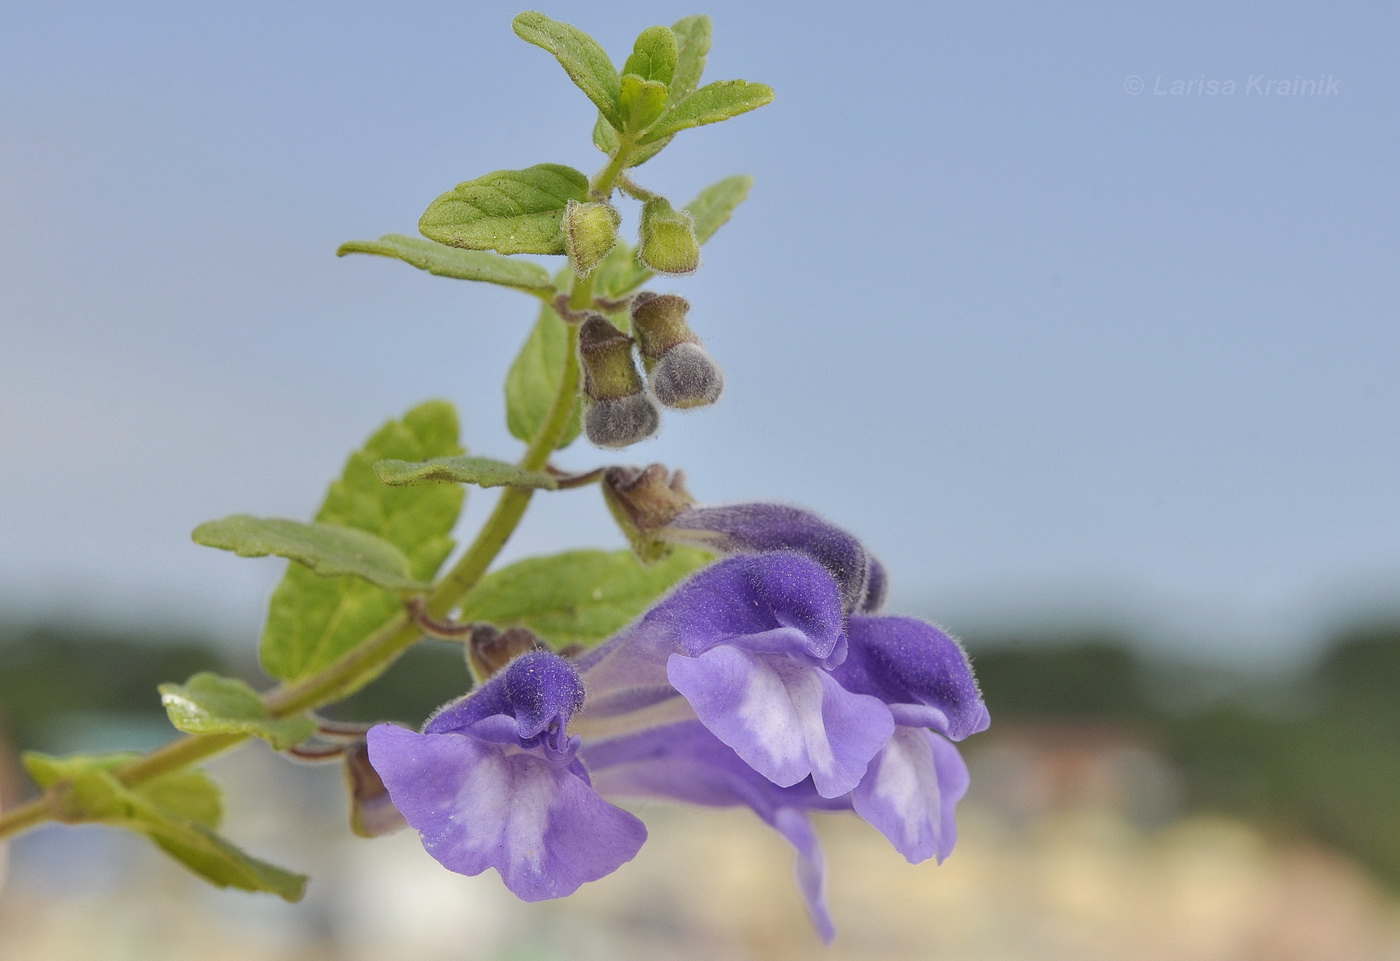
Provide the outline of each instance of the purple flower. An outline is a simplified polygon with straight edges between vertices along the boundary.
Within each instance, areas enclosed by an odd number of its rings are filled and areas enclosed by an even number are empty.
[[[370,758],[396,804],[434,857],[451,869],[472,875],[495,866],[511,890],[527,900],[561,896],[615,869],[634,855],[646,835],[642,824],[601,797],[660,798],[713,806],[747,806],[794,844],[799,881],[820,934],[830,939],[822,854],[807,816],[810,810],[853,810],[885,835],[909,861],[946,857],[955,842],[954,809],[967,787],[967,772],[953,742],[987,727],[988,716],[963,651],[949,635],[922,621],[877,614],[885,593],[886,571],[855,538],[804,510],[756,503],[725,508],[687,508],[657,535],[704,544],[731,554],[690,577],[616,637],[572,663],[544,650],[522,654],[483,687],[435,715],[420,734],[383,724],[369,732]]]
[[[963,650],[947,633],[911,618],[876,616],[888,588],[884,567],[855,537],[806,510],[782,505],[757,503],[684,509],[657,533],[669,539],[702,544],[736,555],[695,576],[582,666],[590,700],[582,718],[628,700],[624,686],[655,665],[657,647],[693,656],[690,660],[667,657],[667,678],[709,730],[759,772],[780,786],[795,784],[806,760],[816,792],[825,799],[842,797],[912,862],[946,857],[955,843],[954,807],[968,787],[967,771],[952,741],[986,729],[990,719]],[[746,650],[766,641],[764,615],[792,632],[805,633],[806,646],[789,638],[786,662],[770,655],[762,663]],[[742,610],[755,634],[734,623],[712,631],[695,625],[725,623],[709,615],[713,608]],[[843,637],[830,640],[838,597]],[[796,563],[803,558],[826,569],[825,579]],[[619,672],[617,660],[632,660],[631,671]],[[822,611],[826,618],[802,618],[802,612]],[[633,659],[639,650],[651,647],[651,656]]]
[[[832,670],[847,658],[848,647],[840,588],[825,566],[790,550],[726,558],[692,576],[618,637],[579,660],[589,699],[578,719],[580,730],[603,735],[614,729],[608,721],[621,715],[629,727],[637,723],[636,711],[647,707],[652,722],[695,717],[753,769],[783,788],[811,778],[818,795],[835,798],[853,789],[895,730],[891,711],[877,696],[849,691],[836,680]],[[664,704],[678,695],[684,703]]]
[[[637,853],[647,834],[638,818],[601,799],[591,785],[586,771],[576,757],[580,738],[566,734],[569,720],[582,704],[584,689],[573,667],[560,656],[543,650],[523,654],[478,690],[443,709],[428,721],[421,734],[383,723],[368,732],[369,756],[397,808],[420,834],[426,851],[450,870],[472,876],[496,867],[508,889],[526,901],[568,896],[583,883],[606,876]]]

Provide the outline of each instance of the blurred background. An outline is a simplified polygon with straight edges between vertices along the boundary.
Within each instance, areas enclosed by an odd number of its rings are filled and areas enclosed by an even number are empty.
[[[679,417],[624,459],[683,467],[701,500],[780,499],[811,506],[860,534],[892,570],[892,609],[937,620],[968,643],[995,722],[965,747],[974,776],[958,850],[945,865],[908,866],[861,823],[825,820],[837,945],[823,950],[805,925],[784,844],[741,814],[646,807],[652,838],[636,863],[559,904],[519,905],[492,875],[468,880],[441,871],[407,834],[367,843],[349,836],[335,768],[290,766],[254,745],[212,765],[231,791],[229,833],[249,850],[314,875],[305,904],[212,890],[115,831],[49,827],[0,853],[0,959],[553,959],[557,958],[1396,959],[1400,947],[1400,390],[1397,10],[1384,4],[959,5],[714,3],[704,8],[621,1],[544,8],[592,32],[620,61],[642,27],[708,11],[716,25],[707,77],[771,83],[777,102],[750,116],[684,133],[636,179],[680,202],[732,172],[756,175],[752,196],[709,246],[699,274],[663,285],[692,299],[694,325],[726,369],[730,390],[718,408]],[[387,259],[333,257],[340,242],[408,232],[433,196],[485,171],[551,161],[594,171],[593,109],[548,55],[513,38],[509,3],[56,2],[0,9],[0,798],[26,796],[14,752],[148,749],[170,736],[153,685],[211,667],[262,683],[252,652],[280,562],[241,560],[188,541],[196,523],[235,512],[307,518],[348,452],[382,421],[431,396],[456,402],[472,452],[513,459],[520,447],[504,430],[500,382],[534,315],[530,300],[507,291],[430,277]],[[464,685],[459,653],[427,645],[342,713],[414,721]],[[621,541],[592,489],[540,498],[504,558]],[[582,470],[611,460],[580,441],[557,463]],[[492,495],[473,493],[464,524],[484,517]]]

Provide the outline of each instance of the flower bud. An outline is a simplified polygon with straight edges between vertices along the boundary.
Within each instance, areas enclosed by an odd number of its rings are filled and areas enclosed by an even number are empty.
[[[578,349],[584,377],[583,389],[585,398],[584,429],[590,441],[599,446],[613,448],[625,447],[651,436],[659,427],[659,413],[653,401],[644,392],[643,382],[632,355],[632,340],[599,314],[590,313],[581,324]]]
[[[345,750],[345,777],[350,796],[350,819],[352,832],[361,837],[372,838],[392,832],[406,826],[406,820],[393,804],[380,776],[370,763],[366,742],[358,741]]]
[[[653,534],[695,503],[694,499],[685,488],[683,474],[680,470],[670,473],[662,464],[653,464],[645,468],[616,466],[608,468],[604,473],[601,485],[608,508],[633,547],[634,553],[645,563],[652,563],[669,553],[670,544]]]
[[[491,625],[482,623],[474,626],[467,644],[467,659],[474,676],[483,681],[495,675],[517,657],[532,650],[545,649],[546,645],[528,629],[516,626],[502,631]]]
[[[698,268],[700,260],[700,246],[695,234],[692,216],[684,210],[676,211],[665,198],[656,197],[643,203],[637,258],[642,265],[657,273],[676,275],[688,275]]]
[[[609,204],[598,202],[582,202],[571,200],[567,203],[563,220],[564,242],[570,265],[577,276],[587,276],[613,248],[617,240],[617,229],[620,222],[620,213]]]
[[[632,322],[653,395],[665,406],[682,409],[712,404],[719,398],[724,385],[722,372],[685,320],[690,305],[685,299],[673,294],[658,295],[644,291],[634,299],[631,311]]]

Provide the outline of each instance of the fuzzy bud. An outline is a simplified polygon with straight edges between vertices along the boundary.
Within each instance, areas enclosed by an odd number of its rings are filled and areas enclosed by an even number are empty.
[[[690,305],[685,299],[673,294],[659,295],[644,291],[634,299],[631,311],[632,323],[653,394],[664,406],[682,409],[712,404],[719,398],[724,386],[723,373],[685,320]]]
[[[637,258],[642,265],[657,273],[673,275],[688,275],[697,270],[700,262],[700,246],[695,234],[692,216],[687,211],[674,209],[666,199],[658,197],[646,201],[643,205]]]
[[[598,202],[582,202],[571,200],[567,203],[563,220],[565,246],[571,268],[579,276],[587,276],[613,248],[617,240],[617,229],[620,222],[620,213],[609,204]]]
[[[697,343],[682,343],[668,350],[655,364],[649,375],[650,387],[657,400],[667,408],[685,409],[713,404],[721,395],[725,383],[721,369],[705,349]]]
[[[582,322],[579,339],[579,356],[583,368],[585,404],[584,427],[589,440],[598,446],[612,448],[625,447],[651,436],[659,427],[659,413],[653,401],[644,392],[644,386],[632,355],[632,339],[619,330],[600,314],[589,314]]]

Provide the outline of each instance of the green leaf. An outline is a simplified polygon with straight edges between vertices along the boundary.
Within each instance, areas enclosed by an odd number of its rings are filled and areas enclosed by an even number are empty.
[[[705,15],[696,15],[683,18],[675,23],[672,29],[677,42],[677,58],[675,70],[670,82],[669,103],[677,103],[696,90],[703,72],[712,39],[712,25],[709,17]]]
[[[139,756],[128,753],[57,758],[32,752],[24,754],[24,764],[40,787],[50,792],[50,802],[60,819],[72,823],[97,822],[141,832],[202,877],[220,886],[275,893],[292,902],[301,899],[307,879],[249,856],[214,832],[222,817],[219,787],[200,771],[180,771],[161,775],[136,787],[121,783],[116,770]]]
[[[261,737],[279,750],[293,746],[311,736],[316,730],[316,724],[307,717],[275,718],[257,693],[245,682],[202,671],[193,676],[183,685],[168,683],[159,686],[163,704],[173,725],[179,730],[192,734],[248,734]]]
[[[633,133],[643,130],[659,117],[665,108],[667,93],[667,85],[655,80],[647,80],[629,72],[621,80],[621,105],[626,129]]]
[[[432,202],[419,221],[420,232],[431,240],[454,247],[476,250],[495,250],[503,254],[561,254],[565,252],[561,221],[568,202],[588,200],[588,178],[569,166],[542,163],[522,170],[500,170],[458,185]]]
[[[528,261],[512,259],[485,251],[456,249],[433,241],[389,233],[376,241],[354,241],[341,244],[336,256],[359,253],[395,258],[438,276],[496,284],[532,293],[553,295],[554,288],[547,270],[539,265]]]
[[[617,133],[600,115],[595,124],[593,135],[594,144],[603,152],[610,155],[617,149],[619,143]],[[669,143],[671,138],[667,137],[657,142],[634,150],[627,163],[627,168],[638,167],[657,154]]]
[[[383,483],[395,486],[410,485],[427,481],[471,484],[483,487],[510,486],[552,490],[558,487],[557,479],[543,471],[525,470],[507,462],[481,457],[458,456],[413,463],[400,460],[385,460],[374,464],[375,473]]]
[[[384,486],[373,472],[373,463],[386,459],[417,461],[461,455],[456,414],[449,403],[433,400],[409,411],[402,420],[387,423],[349,458],[341,478],[332,484],[315,520],[368,532],[396,546],[408,559],[408,574],[417,581],[431,581],[454,544],[450,536],[461,508],[465,489],[451,484],[395,488]],[[274,677],[295,681],[319,670],[343,655],[403,608],[399,595],[351,577],[324,578],[299,565],[291,565],[273,595],[260,650],[263,667]]]
[[[643,31],[635,41],[633,51],[625,63],[622,74],[635,74],[641,79],[659,81],[663,86],[671,84],[675,71],[678,57],[678,44],[676,34],[665,26],[652,26]]]
[[[702,244],[708,241],[731,217],[737,206],[745,200],[753,184],[753,178],[749,175],[735,175],[717,182],[707,187],[684,208],[693,216],[696,237]]]
[[[244,557],[279,556],[294,560],[322,576],[353,576],[387,589],[399,591],[422,591],[432,586],[408,576],[408,559],[399,548],[377,536],[355,528],[323,523],[305,523],[279,518],[260,518],[248,515],[234,515],[202,524],[191,534],[195,543],[232,551]]]
[[[648,129],[638,142],[643,145],[649,144],[682,130],[706,124],[722,121],[765,105],[773,100],[773,91],[768,85],[738,80],[713,82],[692,93],[679,102],[664,116]]]
[[[567,331],[563,321],[549,305],[544,305],[524,345],[509,369],[505,385],[508,427],[512,434],[523,441],[529,442],[544,422],[552,405],[562,375],[568,347]],[[574,440],[580,429],[577,404],[574,415],[559,444],[561,450]]]
[[[309,878],[304,875],[288,871],[247,854],[227,840],[204,826],[191,822],[162,817],[157,808],[138,808],[138,823],[131,826],[146,834],[161,848],[192,871],[216,886],[273,893],[290,902],[301,901]]]
[[[645,567],[631,551],[582,550],[523,560],[486,576],[471,593],[460,615],[463,621],[485,621],[501,626],[521,625],[554,642],[594,643],[605,639],[643,613],[653,601],[688,574],[713,560],[713,554],[693,548],[676,548],[669,557]]]
[[[619,107],[619,76],[609,57],[597,41],[576,27],[550,18],[536,11],[527,11],[515,17],[512,24],[515,33],[523,39],[553,54],[569,76],[616,128],[621,129],[622,123]]]

